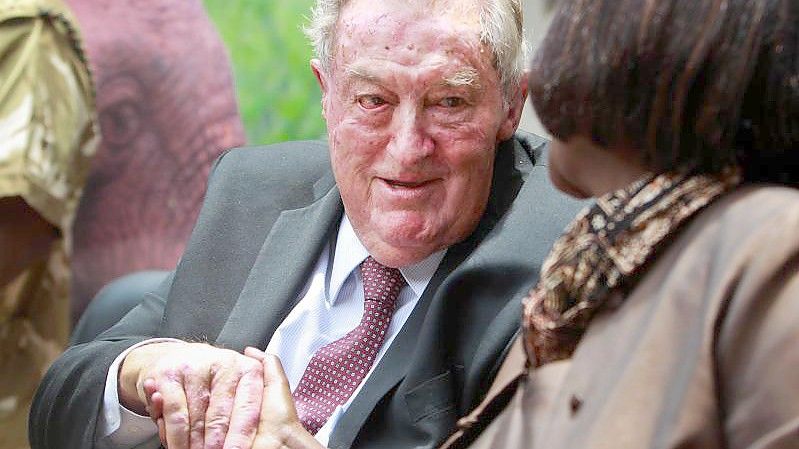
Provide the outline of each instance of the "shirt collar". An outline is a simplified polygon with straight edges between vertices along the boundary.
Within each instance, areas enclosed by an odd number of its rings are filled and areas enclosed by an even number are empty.
[[[339,226],[334,254],[332,256],[332,269],[329,273],[329,277],[327,301],[329,305],[333,305],[342,286],[350,275],[370,254],[358,238],[346,214],[344,214]],[[446,248],[436,252],[419,262],[399,269],[405,280],[413,292],[415,299],[419,299],[433,276],[445,254]]]

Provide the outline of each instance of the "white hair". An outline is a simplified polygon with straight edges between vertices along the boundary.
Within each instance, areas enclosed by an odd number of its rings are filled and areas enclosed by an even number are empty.
[[[494,65],[497,70],[506,99],[511,99],[520,83],[527,64],[528,46],[524,33],[521,0],[473,0],[479,11],[481,33],[480,40],[491,49],[494,57]],[[316,55],[325,69],[329,69],[332,61],[334,44],[336,39],[336,29],[341,12],[349,0],[316,0],[309,23],[303,30],[312,44]]]

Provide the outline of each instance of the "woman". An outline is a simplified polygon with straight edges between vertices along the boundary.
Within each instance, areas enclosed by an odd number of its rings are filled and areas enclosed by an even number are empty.
[[[799,209],[799,191],[794,189],[799,171],[799,1],[790,0],[564,0],[533,64],[530,80],[531,99],[544,124],[553,135],[549,167],[552,180],[562,190],[576,197],[596,197],[596,204],[578,216],[551,251],[538,284],[524,300],[523,330],[485,401],[466,419],[447,447],[502,448],[799,448]]]

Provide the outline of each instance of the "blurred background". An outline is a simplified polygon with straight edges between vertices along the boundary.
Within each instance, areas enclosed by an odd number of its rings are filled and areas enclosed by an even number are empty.
[[[254,0],[204,0],[204,5],[228,49],[233,67],[237,97],[248,144],[267,144],[288,140],[319,139],[325,132],[320,110],[320,93],[309,67],[312,50],[301,30],[313,2],[312,0],[294,0],[289,2]]]
[[[297,0],[290,2],[254,0],[204,0],[205,7],[228,49],[232,61],[240,110],[248,142],[252,144],[265,144],[288,140],[320,138],[324,133],[324,124],[319,112],[320,94],[307,63],[313,53],[300,28],[314,0]],[[524,0],[525,20],[528,35],[534,48],[543,35],[549,22],[551,8],[547,2],[539,0]],[[528,104],[525,110],[522,128],[540,134],[544,133]]]

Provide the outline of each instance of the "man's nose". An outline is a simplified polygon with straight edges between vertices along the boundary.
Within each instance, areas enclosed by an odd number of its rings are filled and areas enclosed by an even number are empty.
[[[432,155],[435,147],[435,143],[427,131],[420,108],[408,105],[397,108],[392,119],[392,135],[388,147],[388,151],[393,158],[399,162],[405,164],[415,163]]]

